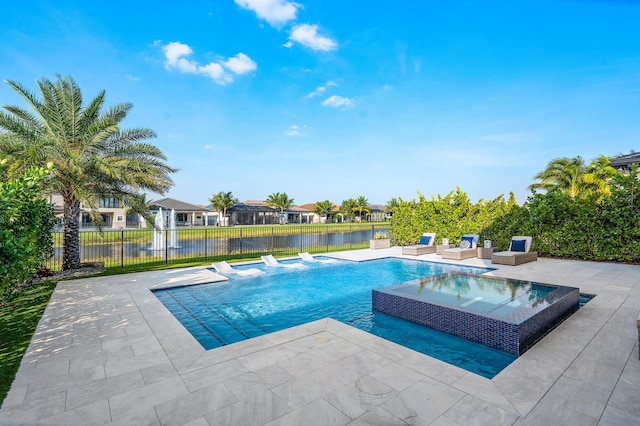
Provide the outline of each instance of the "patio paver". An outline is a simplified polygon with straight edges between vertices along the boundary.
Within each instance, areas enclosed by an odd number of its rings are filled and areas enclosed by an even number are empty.
[[[12,387],[0,410],[0,425],[34,424],[95,425],[141,424],[188,425],[304,425],[427,424],[439,425],[472,424],[589,424],[614,425],[635,424],[640,416],[640,363],[638,355],[636,322],[640,308],[640,267],[634,265],[543,259],[516,267],[496,265],[492,275],[580,287],[581,291],[598,296],[491,380],[476,375],[328,318],[206,352],[149,290],[153,288],[217,281],[225,279],[203,267],[63,281],[56,289],[29,346]],[[401,255],[400,247],[332,253],[334,257],[355,260]],[[455,264],[492,266],[489,260],[468,259]],[[441,262],[441,256],[431,254],[409,257]]]

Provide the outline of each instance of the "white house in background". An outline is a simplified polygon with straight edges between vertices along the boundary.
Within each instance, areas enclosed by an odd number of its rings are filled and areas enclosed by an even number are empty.
[[[205,207],[192,204],[170,198],[165,198],[148,203],[150,212],[154,214],[158,212],[158,207],[162,207],[165,213],[166,226],[168,226],[169,214],[173,208],[176,213],[176,226],[214,226],[217,219],[217,213],[213,212]],[[127,208],[118,200],[114,198],[103,198],[98,201],[97,212],[101,215],[103,229],[108,230],[146,228],[146,221],[136,213],[127,215]],[[48,200],[54,206],[54,213],[59,220],[56,229],[61,230],[63,217],[63,199],[60,194],[54,193],[48,196]],[[80,230],[94,230],[98,227],[93,224],[89,213],[90,209],[81,204]]]
[[[151,214],[156,214],[161,206],[165,215],[165,225],[168,226],[168,218],[171,210],[175,210],[176,216],[176,226],[215,226],[217,219],[218,213],[204,206],[192,204],[171,198],[162,198],[164,199],[155,200],[148,203]]]
[[[136,214],[126,215],[127,208],[118,200],[114,198],[102,198],[98,200],[98,208],[96,209],[101,216],[101,220],[103,229],[115,229],[136,228],[140,227],[144,222]],[[48,194],[48,199],[54,208],[54,213],[59,220],[57,228],[60,228],[62,223],[64,206],[63,197],[57,193]],[[89,213],[90,209],[81,203],[80,229],[96,229],[97,227],[93,224]]]

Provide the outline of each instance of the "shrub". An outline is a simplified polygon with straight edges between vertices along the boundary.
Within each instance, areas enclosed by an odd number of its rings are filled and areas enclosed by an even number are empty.
[[[43,265],[53,254],[52,230],[55,219],[51,205],[42,197],[52,169],[51,164],[47,168],[34,168],[30,170],[22,177],[0,182],[0,302],[9,297],[15,288],[33,276],[38,268]],[[0,168],[4,167],[6,161],[1,161]]]
[[[407,245],[416,244],[423,232],[436,232],[436,242],[441,242],[444,237],[449,239],[452,243],[460,240],[463,234],[475,233],[480,234],[482,239],[495,239],[492,230],[485,231],[492,223],[518,207],[512,193],[508,202],[502,195],[491,201],[479,200],[476,204],[472,204],[466,193],[457,188],[443,197],[439,195],[428,200],[420,193],[418,201],[404,201],[400,199],[398,206],[394,209],[391,221],[390,235],[395,245]]]

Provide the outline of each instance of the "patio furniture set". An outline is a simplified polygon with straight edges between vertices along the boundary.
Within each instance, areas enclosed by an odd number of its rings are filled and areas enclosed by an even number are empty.
[[[537,252],[531,251],[532,237],[528,236],[516,236],[512,237],[508,251],[498,251],[498,249],[493,247],[478,247],[479,235],[475,234],[467,234],[463,235],[458,246],[447,244],[435,244],[435,233],[424,233],[420,238],[419,244],[402,247],[402,255],[411,255],[436,254],[441,255],[443,259],[458,260],[473,258],[490,259],[493,264],[510,265],[514,266],[537,260]]]

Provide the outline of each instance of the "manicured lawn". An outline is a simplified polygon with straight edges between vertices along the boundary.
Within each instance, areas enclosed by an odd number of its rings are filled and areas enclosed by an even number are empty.
[[[57,282],[50,280],[24,290],[14,299],[8,305],[0,307],[0,405],[8,393],[23,356],[29,344],[38,323],[56,286]]]

